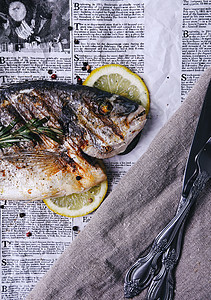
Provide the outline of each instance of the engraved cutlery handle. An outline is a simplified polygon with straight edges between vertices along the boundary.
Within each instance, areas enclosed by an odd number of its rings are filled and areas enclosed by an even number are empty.
[[[178,232],[170,246],[167,250],[163,255],[162,261],[162,265],[159,273],[154,277],[150,286],[148,290],[147,299],[152,300],[156,299],[169,300],[173,299],[174,293],[174,287],[175,283],[174,276],[174,271],[179,260],[180,256],[184,231],[185,222],[187,218],[188,214],[187,214]],[[186,199],[186,201],[194,202],[198,195],[202,190],[207,182],[211,177],[211,139],[210,137],[203,149],[199,154],[197,158],[197,161],[199,173],[191,189],[189,197],[193,199]],[[182,208],[186,203],[184,200],[177,210],[177,215]]]
[[[174,288],[175,284],[174,277],[174,271],[178,262],[180,256],[184,231],[185,223],[186,220],[184,220],[177,234],[174,239],[174,240],[170,246],[163,255],[161,268],[159,272],[153,279],[149,287],[146,299],[147,300],[153,299],[172,300],[174,295]]]
[[[153,278],[155,273],[158,269],[158,258],[166,251],[177,236],[181,238],[180,234],[178,234],[179,228],[183,229],[183,224],[187,217],[189,211],[195,200],[200,192],[204,187],[209,178],[209,174],[204,171],[199,173],[192,187],[185,203],[175,216],[161,232],[157,236],[154,241],[151,249],[148,255],[144,257],[139,259],[129,270],[126,275],[125,280],[124,288],[125,298],[131,298],[137,295],[149,285]],[[153,283],[149,291],[149,295],[147,299],[159,299],[154,296],[162,291],[160,290],[168,291],[172,289],[172,285],[173,284],[169,284],[169,289],[166,289],[166,280],[171,283],[172,279],[172,268],[166,268],[166,260],[163,260],[162,273],[160,273],[154,278]],[[166,253],[168,258],[168,254],[173,255],[171,253],[180,252],[180,247],[176,251],[174,247]],[[173,299],[171,298],[160,298],[163,299]],[[177,247],[177,237],[175,243]],[[179,242],[178,247],[182,242],[178,241]],[[178,260],[177,256],[176,263]]]

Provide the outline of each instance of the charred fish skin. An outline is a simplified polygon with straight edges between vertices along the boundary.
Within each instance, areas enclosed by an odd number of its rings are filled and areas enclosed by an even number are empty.
[[[15,129],[19,129],[33,119],[47,119],[47,126],[59,129],[62,133],[62,139],[59,143],[46,136],[41,134],[39,142],[30,140],[16,143],[7,148],[0,149],[0,200],[34,200],[68,195],[74,193],[80,193],[98,184],[106,179],[106,174],[99,164],[97,158],[107,158],[124,151],[130,142],[143,127],[146,121],[146,115],[143,107],[123,97],[85,86],[73,85],[62,82],[38,81],[32,81],[15,84],[0,90],[0,131],[16,119]],[[96,157],[92,162],[86,157]]]
[[[35,118],[50,117],[48,125],[63,129],[65,137],[69,138],[83,151],[87,154],[99,158],[106,158],[111,157],[125,150],[127,146],[142,129],[146,121],[146,116],[144,108],[136,103],[118,95],[113,94],[91,87],[78,85],[74,85],[58,81],[39,81],[31,81],[12,85],[8,88],[2,91],[0,95],[0,103],[6,99],[5,103],[9,102],[8,110],[14,115],[19,115],[26,121]],[[0,117],[2,120],[6,114],[5,111]]]

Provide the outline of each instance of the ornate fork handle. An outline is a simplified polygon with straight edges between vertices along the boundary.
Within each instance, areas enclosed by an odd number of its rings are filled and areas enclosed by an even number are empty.
[[[185,203],[175,216],[161,232],[157,236],[154,241],[151,249],[148,255],[139,259],[129,270],[126,274],[124,288],[125,298],[131,298],[137,295],[149,285],[158,269],[158,259],[170,246],[172,243],[172,246],[166,254],[164,261],[168,261],[167,257],[174,255],[176,257],[172,261],[174,267],[178,260],[180,249],[181,240],[184,223],[187,218],[190,209],[198,195],[202,190],[209,179],[209,174],[204,171],[199,173],[192,187]],[[167,264],[163,262],[162,268],[159,274],[154,279],[149,291],[147,299],[158,299],[157,295],[163,291],[171,294],[173,293],[172,284],[172,266],[166,268]],[[166,289],[167,280],[170,286]],[[164,298],[165,296],[160,299],[173,299],[171,298]],[[179,231],[181,228],[181,234]]]
[[[174,271],[179,260],[182,244],[182,239],[183,239],[185,223],[186,219],[185,219],[182,224],[180,229],[179,230],[172,243],[163,255],[162,258],[162,263],[161,268],[158,274],[153,278],[148,290],[147,297],[146,295],[146,300],[158,299],[167,300],[172,300],[174,295],[174,287],[175,283],[174,278]]]

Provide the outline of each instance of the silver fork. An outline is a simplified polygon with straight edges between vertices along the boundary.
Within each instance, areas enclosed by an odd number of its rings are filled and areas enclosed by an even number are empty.
[[[190,210],[196,199],[205,186],[207,182],[211,177],[211,136],[196,158],[197,169],[194,175],[195,179],[185,203],[177,212],[175,216],[169,223],[157,236],[154,241],[151,249],[148,255],[139,259],[129,270],[126,275],[124,288],[125,294],[125,298],[131,298],[137,295],[151,283],[147,296],[147,300],[154,300],[158,299],[167,300],[173,299],[173,290],[174,284],[173,275],[173,271],[178,262],[181,250],[182,239],[184,232],[184,225]],[[159,268],[159,258],[164,253],[160,273],[156,274]]]

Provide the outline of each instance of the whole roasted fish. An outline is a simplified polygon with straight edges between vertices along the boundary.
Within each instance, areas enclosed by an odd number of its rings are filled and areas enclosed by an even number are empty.
[[[78,192],[82,192],[98,184],[106,179],[106,175],[96,159],[90,161],[90,156],[97,158],[107,158],[122,152],[143,127],[146,121],[146,115],[143,107],[123,97],[105,92],[91,87],[72,85],[63,82],[37,81],[31,81],[12,85],[0,90],[0,196],[0,200],[31,200],[67,195]]]

